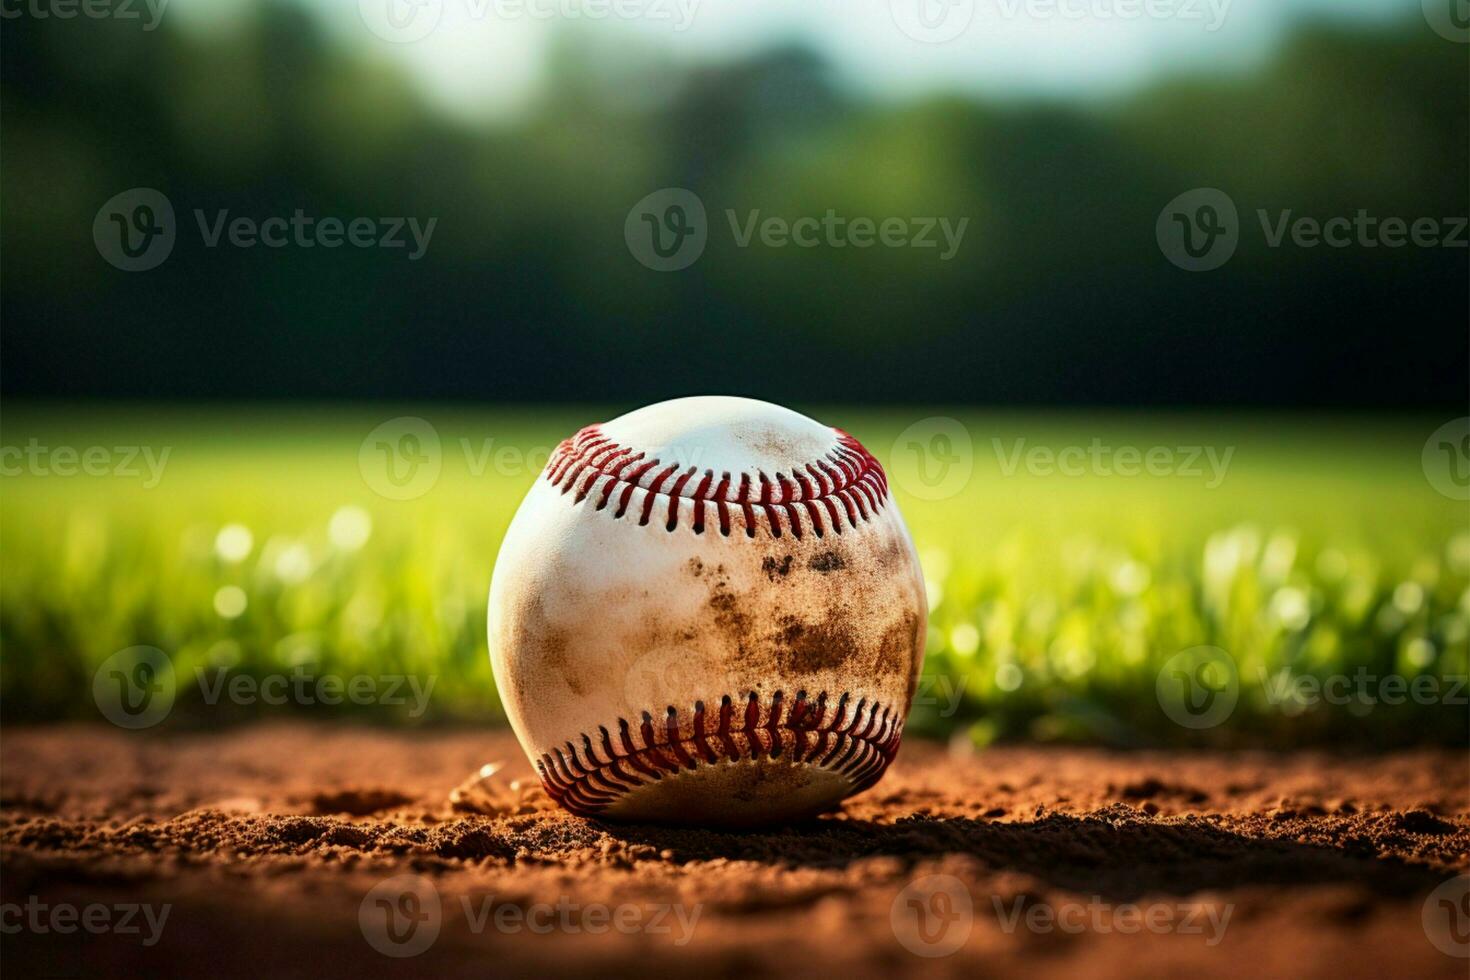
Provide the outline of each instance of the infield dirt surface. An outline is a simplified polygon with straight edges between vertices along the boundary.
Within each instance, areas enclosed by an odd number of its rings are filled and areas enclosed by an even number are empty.
[[[1465,977],[1468,964],[1431,944],[1422,917],[1430,892],[1470,867],[1470,772],[1463,752],[1419,751],[1370,756],[1001,748],[971,754],[910,740],[882,782],[835,813],[800,826],[740,834],[593,823],[558,810],[541,792],[509,731],[401,732],[292,724],[246,727],[215,734],[130,733],[100,726],[6,729],[0,740],[0,896],[6,904],[0,946],[9,976],[196,975],[296,975],[653,976],[850,975],[1304,977]],[[397,875],[418,875],[440,906],[379,904],[368,892]],[[85,931],[56,911],[101,905],[110,927]],[[383,938],[392,910],[420,916],[417,924]],[[418,955],[388,960],[369,939],[398,951],[431,938]],[[149,905],[120,929],[129,902]],[[488,762],[504,766],[486,779],[475,775]]]

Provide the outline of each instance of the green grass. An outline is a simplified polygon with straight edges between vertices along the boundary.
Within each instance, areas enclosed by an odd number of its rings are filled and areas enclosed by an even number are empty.
[[[1466,671],[1470,628],[1470,509],[1434,491],[1419,466],[1423,442],[1443,419],[1381,420],[1286,417],[959,413],[973,440],[973,476],[958,494],[934,502],[916,498],[912,451],[894,440],[906,426],[942,411],[811,411],[853,432],[882,459],[922,556],[932,604],[926,678],[912,724],[928,733],[1140,743],[1464,742],[1468,716],[1464,704],[1302,704],[1274,697],[1269,679],[1291,674],[1434,677],[1447,692]],[[499,711],[485,647],[485,598],[500,536],[550,447],[603,410],[482,411],[438,408],[172,410],[27,408],[5,412],[3,446],[167,446],[171,452],[156,488],[139,477],[23,474],[0,477],[0,691],[7,720],[99,717],[90,697],[93,673],[115,651],[143,643],[166,650],[183,679],[171,724],[216,723],[278,708],[206,705],[193,681],[196,668],[223,667],[257,677],[293,670],[338,675],[409,673],[436,678],[428,714],[413,720],[405,707],[300,707],[323,716],[351,712],[372,721],[496,719]],[[1204,460],[1200,477],[1006,472],[1018,438],[1025,447],[1206,445],[1234,452],[1217,487]],[[379,423],[404,413],[427,417],[442,437],[444,469],[432,490],[410,502],[384,499],[365,483],[357,458],[363,439]],[[1160,707],[1155,682],[1169,657],[1200,644],[1222,647],[1238,666],[1239,702],[1225,723],[1199,732],[1174,724]],[[221,552],[220,531],[228,524],[249,528],[251,547],[238,561]],[[483,473],[463,453],[462,438],[478,453],[493,439]]]

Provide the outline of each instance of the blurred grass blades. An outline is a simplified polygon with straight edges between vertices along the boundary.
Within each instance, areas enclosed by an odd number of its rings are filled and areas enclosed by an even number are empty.
[[[1470,533],[1465,505],[1434,492],[1419,467],[1420,447],[1439,420],[1403,420],[960,414],[969,480],[935,501],[899,437],[929,412],[816,410],[814,416],[843,425],[879,456],[920,551],[932,602],[925,682],[913,711],[912,730],[982,743],[999,738],[1164,742],[1465,742],[1467,713],[1462,703],[1300,703],[1300,678],[1358,674],[1436,678],[1445,693],[1466,673],[1470,628]],[[483,411],[416,409],[438,435],[443,465],[435,483],[413,500],[386,499],[363,477],[358,449],[390,413],[357,410],[152,412],[134,408],[105,416],[55,408],[8,410],[4,444],[169,446],[173,452],[158,487],[109,476],[8,475],[0,521],[0,683],[9,720],[96,718],[91,675],[114,652],[142,643],[167,651],[180,678],[174,723],[228,721],[222,707],[203,705],[194,677],[201,668],[261,676],[298,670],[342,676],[412,674],[436,677],[429,721],[497,720],[501,717],[485,646],[485,600],[500,537],[551,446],[585,422],[616,410]],[[1180,474],[1130,476],[1006,465],[1006,448],[1019,439],[1057,451],[1101,441],[1113,447],[1208,445],[1235,450],[1219,487]],[[1200,645],[1225,650],[1238,670],[1239,699],[1227,721],[1202,731],[1177,726],[1159,706],[1155,681],[1171,656]],[[333,708],[384,724],[416,721],[390,704]],[[255,705],[227,717],[284,709]]]

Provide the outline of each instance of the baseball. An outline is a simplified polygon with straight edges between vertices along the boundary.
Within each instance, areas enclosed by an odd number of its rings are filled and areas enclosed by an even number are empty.
[[[498,557],[489,594],[489,643],[494,673],[509,720],[549,795],[575,814],[621,820],[741,827],[793,820],[822,812],[877,782],[895,756],[922,663],[928,606],[916,553],[878,461],[848,434],[773,404],[733,397],[692,397],[663,402],[581,430],[559,446],[514,516]]]

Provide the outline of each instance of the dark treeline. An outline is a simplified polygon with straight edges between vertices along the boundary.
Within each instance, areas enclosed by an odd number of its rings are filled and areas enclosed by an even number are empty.
[[[1463,405],[1468,383],[1466,248],[1269,245],[1282,217],[1461,218],[1468,212],[1466,51],[1414,21],[1389,34],[1303,28],[1253,74],[1173,78],[1105,106],[940,97],[882,105],[858,98],[809,52],[782,48],[737,64],[691,69],[566,39],[536,107],[514,121],[473,127],[433,112],[405,76],[333,41],[297,7],[267,5],[225,34],[202,34],[117,20],[8,20],[3,49],[3,387],[11,397],[313,397],[632,401],[694,390],[732,391],[790,400],[1082,404],[1436,407]],[[739,246],[750,221],[831,214],[843,218],[969,218],[960,247],[948,262],[939,248]],[[208,246],[220,219],[290,217],[437,220],[421,258],[407,229],[400,248]],[[1242,238],[1234,259],[1213,273],[1187,273],[1166,262],[1155,239],[1155,217],[1176,194],[1201,185],[1225,190],[1239,208]],[[623,238],[633,202],[667,185],[693,189],[708,209],[708,248],[684,272],[654,273],[633,260]],[[177,212],[177,241],[168,261],[148,272],[122,273],[99,257],[92,222],[104,200],[138,185],[162,190]]]

